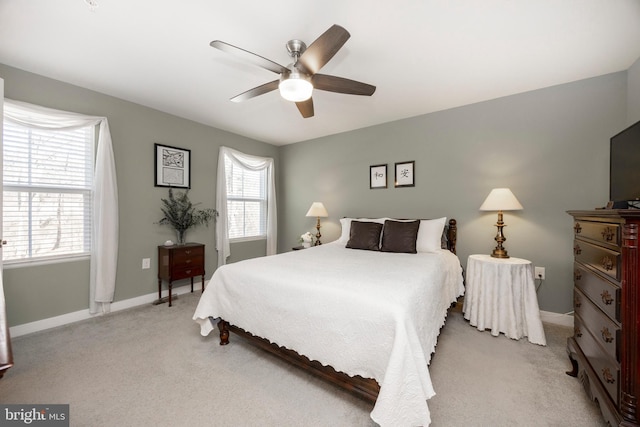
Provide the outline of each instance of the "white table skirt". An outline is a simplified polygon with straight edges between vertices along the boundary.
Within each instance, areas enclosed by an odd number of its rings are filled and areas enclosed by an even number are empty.
[[[490,329],[493,337],[503,333],[508,337],[516,340],[526,336],[531,343],[546,345],[546,340],[541,320],[535,287],[533,267],[530,261],[517,258],[498,259],[487,255],[470,255],[467,262],[466,285],[463,309],[465,319],[469,320],[472,326],[476,326],[480,330]]]

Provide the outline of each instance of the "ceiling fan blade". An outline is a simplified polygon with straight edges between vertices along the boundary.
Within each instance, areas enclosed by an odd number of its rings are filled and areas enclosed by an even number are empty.
[[[304,118],[309,118],[314,116],[314,111],[313,100],[314,99],[310,98],[308,100],[300,102],[297,102],[296,105],[298,109],[303,117]]]
[[[333,25],[313,42],[303,53],[300,57],[298,61],[310,74],[316,74],[338,51],[346,42],[350,36],[349,32],[341,26]]]
[[[371,96],[375,92],[376,87],[368,84],[340,77],[321,74],[316,74],[312,76],[312,83],[315,89],[346,94]]]
[[[242,58],[242,59],[260,67],[278,74],[289,71],[286,67],[285,67],[261,56],[251,52],[219,40],[215,40],[210,43],[210,46],[225,52],[236,56]]]
[[[275,80],[259,86],[244,92],[230,99],[231,101],[236,102],[241,102],[259,96],[277,89],[279,84],[279,80]]]

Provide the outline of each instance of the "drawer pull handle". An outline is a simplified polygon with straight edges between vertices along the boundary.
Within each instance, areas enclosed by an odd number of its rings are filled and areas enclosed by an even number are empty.
[[[602,374],[603,378],[606,382],[611,384],[615,383],[615,380],[609,369],[610,368],[606,368],[602,369]]]
[[[192,260],[188,259],[186,260],[185,261],[186,265],[187,264],[192,262]]]
[[[581,253],[581,249],[579,245],[577,244],[575,245],[574,246],[574,254],[576,255],[580,255]]]
[[[581,301],[579,296],[577,295],[575,295],[574,298],[574,305],[576,308],[580,308],[581,306]]]
[[[613,261],[609,256],[605,256],[602,260],[601,263],[603,268],[607,271],[613,270]]]
[[[606,227],[601,233],[604,240],[608,241],[606,242],[611,242],[613,239],[615,235],[615,233],[614,229],[610,227]]]
[[[577,269],[574,273],[574,280],[576,281],[580,281],[582,279],[582,275],[580,271],[578,270]]]
[[[185,254],[190,254],[191,252],[191,250],[185,250]]]
[[[186,274],[191,274],[191,270],[186,270],[186,272],[185,270]]]
[[[578,222],[576,222],[574,226],[574,230],[576,234],[580,234],[582,229],[580,223]]]
[[[575,336],[579,338],[582,337],[582,333],[579,327],[575,327],[574,330],[574,332]]]
[[[603,327],[601,333],[603,340],[607,343],[611,343],[615,340],[614,339],[607,327]]]
[[[608,290],[604,290],[601,294],[601,296],[602,300],[605,305],[610,305],[612,304],[614,300],[610,293],[609,294]]]

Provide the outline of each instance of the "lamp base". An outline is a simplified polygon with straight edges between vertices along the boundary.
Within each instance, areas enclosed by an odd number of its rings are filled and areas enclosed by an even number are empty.
[[[510,257],[507,253],[507,252],[504,248],[500,248],[496,247],[491,254],[491,257],[505,259],[510,258]]]
[[[316,236],[316,240],[314,246],[318,246],[322,244],[320,240],[321,236],[320,229],[320,217],[317,217],[317,223],[316,227],[317,231]]]
[[[491,255],[492,257],[504,259],[509,258],[509,256],[506,249],[504,249],[503,244],[506,240],[503,233],[503,228],[506,226],[503,221],[503,212],[498,210],[498,220],[496,224],[497,230],[497,234],[495,238],[497,245],[494,249]]]

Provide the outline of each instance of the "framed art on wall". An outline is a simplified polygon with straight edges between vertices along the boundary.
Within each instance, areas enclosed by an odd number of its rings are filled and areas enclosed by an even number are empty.
[[[370,166],[370,189],[381,188],[387,188],[387,167],[386,163],[381,165],[374,165]]]
[[[395,187],[415,187],[415,182],[414,177],[415,161],[410,161],[404,162],[395,163]]]
[[[191,150],[159,144],[155,143],[155,187],[162,187],[190,188],[190,179],[191,165],[190,160],[191,154]]]

